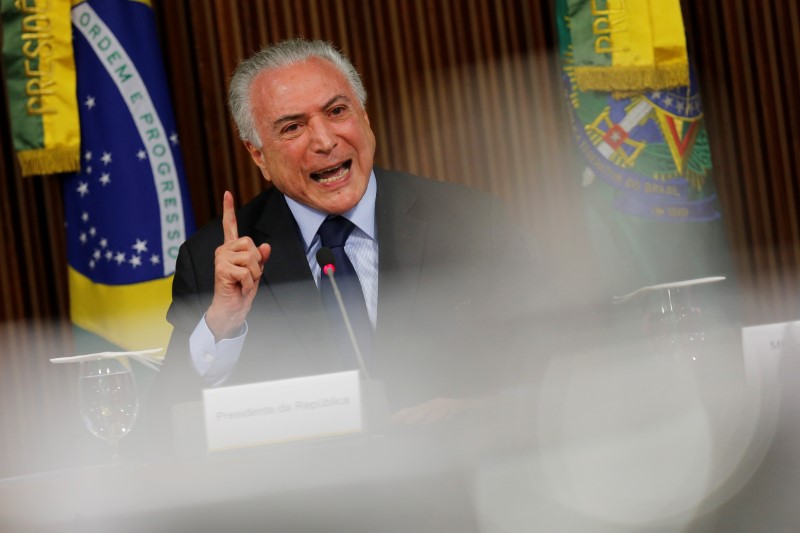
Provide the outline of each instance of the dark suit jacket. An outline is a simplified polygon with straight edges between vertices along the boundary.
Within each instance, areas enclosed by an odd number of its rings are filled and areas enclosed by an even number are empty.
[[[455,185],[435,182],[403,173],[376,169],[377,184],[376,219],[379,248],[379,296],[373,358],[368,363],[371,373],[385,381],[392,409],[440,396],[459,396],[476,393],[500,382],[511,373],[513,328],[518,326],[526,304],[526,289],[531,279],[526,247],[518,239],[519,233],[506,222],[502,208],[489,196]],[[320,296],[312,277],[299,232],[283,195],[270,188],[237,211],[239,236],[250,236],[257,245],[267,242],[273,248],[248,320],[249,333],[237,366],[225,385],[331,372],[344,369],[335,351]],[[214,281],[214,251],[223,241],[221,221],[217,219],[193,235],[180,249],[173,285],[173,302],[167,317],[175,327],[159,382],[168,383],[174,401],[197,399],[205,384],[194,372],[188,352],[188,338],[212,300]]]

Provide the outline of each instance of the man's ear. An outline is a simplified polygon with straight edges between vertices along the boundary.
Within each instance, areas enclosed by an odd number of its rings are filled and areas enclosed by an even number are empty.
[[[250,142],[245,140],[243,143],[248,151],[252,159],[258,168],[260,169],[263,176],[269,183],[271,180],[267,172],[266,163],[266,157],[262,149]]]

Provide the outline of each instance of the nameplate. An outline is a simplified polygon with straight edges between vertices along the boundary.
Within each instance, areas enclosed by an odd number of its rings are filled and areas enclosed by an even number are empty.
[[[782,358],[800,355],[800,321],[753,326],[742,328],[742,343],[746,373],[748,378],[759,377],[777,377],[778,366]]]
[[[796,354],[800,348],[800,321],[744,327],[742,331],[743,350],[747,353],[757,353],[764,357],[778,357],[791,354]]]
[[[323,438],[360,432],[365,429],[362,418],[360,377],[358,370],[344,372],[203,390],[204,413],[208,451],[214,451],[316,438]]]

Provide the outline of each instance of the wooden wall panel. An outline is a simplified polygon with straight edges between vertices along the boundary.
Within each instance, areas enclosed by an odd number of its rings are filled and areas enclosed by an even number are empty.
[[[752,323],[797,319],[800,315],[800,220],[797,209],[800,198],[800,107],[795,94],[800,82],[800,20],[798,2],[777,0],[758,2],[711,0],[707,2],[683,2],[689,40],[701,82],[715,169],[715,177],[740,280],[745,293],[743,303],[746,320]]]
[[[225,105],[226,81],[239,59],[267,43],[294,36],[328,39],[343,49],[363,74],[369,95],[368,109],[378,141],[377,164],[484,189],[505,198],[518,222],[532,231],[566,274],[581,275],[585,237],[580,228],[580,184],[570,172],[571,139],[566,128],[556,60],[553,0],[154,0],[196,219],[201,225],[220,213],[222,192],[229,188],[241,203],[266,186],[234,132]],[[719,194],[739,277],[744,288],[743,315],[748,324],[800,318],[800,219],[796,209],[800,196],[800,106],[795,89],[800,86],[800,8],[795,0],[706,0],[699,2],[683,1],[691,52],[700,78]],[[6,107],[0,109],[0,222],[3,228],[0,255],[0,474],[24,471],[42,448],[40,435],[25,421],[28,401],[46,425],[74,415],[74,376],[54,371],[45,360],[72,341],[68,327],[63,217],[58,177],[20,180],[11,154]],[[75,436],[76,447],[87,445]]]
[[[0,291],[2,302],[0,309],[0,476],[24,472],[59,465],[58,449],[70,450],[72,430],[68,429],[61,440],[43,438],[44,429],[69,427],[77,418],[75,395],[77,376],[52,368],[46,357],[60,355],[71,342],[71,330],[64,318],[68,316],[64,224],[60,184],[55,176],[21,180],[13,154],[6,105],[0,107],[0,157],[3,163],[0,173]],[[0,93],[5,102],[4,88],[0,88]]]
[[[265,186],[262,179],[237,141],[224,107],[226,82],[239,59],[267,43],[295,36],[328,39],[350,56],[365,79],[370,117],[378,139],[377,164],[488,190],[508,200],[514,213],[524,223],[542,227],[546,236],[548,225],[563,227],[569,211],[563,207],[576,186],[556,154],[569,142],[560,114],[561,104],[553,47],[552,8],[547,4],[513,1],[384,1],[358,0],[331,2],[312,1],[273,2],[197,0],[157,4],[163,20],[171,20],[172,12],[180,12],[192,25],[174,32],[170,21],[164,28],[166,49],[181,50],[181,54],[168,53],[168,61],[197,65],[191,76],[180,63],[169,69],[175,94],[197,92],[201,95],[193,111],[178,116],[182,140],[199,134],[208,165],[189,169],[193,189],[203,188],[207,193],[192,193],[203,201],[198,217],[201,224],[218,212],[222,189],[230,188],[240,203]]]

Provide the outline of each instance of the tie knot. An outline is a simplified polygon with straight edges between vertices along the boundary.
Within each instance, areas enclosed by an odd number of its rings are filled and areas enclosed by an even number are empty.
[[[342,216],[337,215],[328,218],[322,223],[318,231],[321,241],[321,246],[331,248],[343,247],[347,239],[354,228],[354,224]]]

